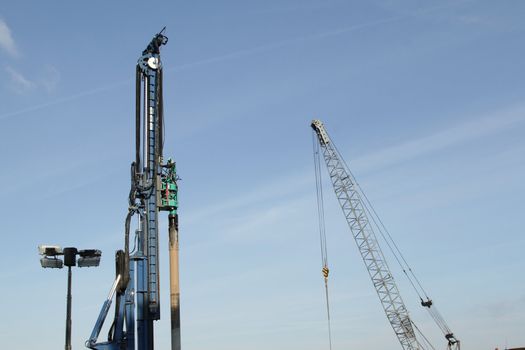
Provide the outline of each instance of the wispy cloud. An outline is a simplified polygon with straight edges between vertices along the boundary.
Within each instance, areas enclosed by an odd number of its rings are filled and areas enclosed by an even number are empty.
[[[292,222],[300,222],[303,213],[308,211],[311,207],[312,202],[310,196],[296,196],[289,198],[282,199],[278,204],[271,205],[269,204],[260,208],[251,210],[239,211],[237,216],[231,219],[226,219],[224,225],[224,232],[227,232],[226,237],[236,242],[260,240],[263,241],[271,237],[275,238],[279,237],[283,238],[282,233],[278,233],[271,228],[284,228]]]
[[[437,151],[475,139],[497,133],[511,128],[525,122],[525,106],[516,106],[500,111],[494,112],[490,114],[473,118],[468,121],[434,133],[429,135],[403,142],[363,156],[352,161],[352,167],[360,169],[362,171],[368,171],[396,164]]]
[[[237,197],[233,197],[228,200],[219,202],[221,204],[215,204],[205,207],[199,207],[198,211],[189,214],[185,219],[189,222],[198,222],[212,215],[218,215],[223,212],[243,208],[281,198],[289,198],[306,186],[310,185],[313,180],[313,174],[298,173],[280,177],[274,182],[265,184],[261,184],[255,187],[250,191],[246,191],[241,195]]]
[[[38,104],[15,111],[2,114],[0,114],[0,120],[40,110],[49,107],[57,105],[79,99],[85,97],[112,90],[118,87],[124,86],[131,83],[132,79],[127,79],[109,85],[89,90],[84,91],[79,93],[56,99],[45,103]]]
[[[45,68],[41,78],[39,80],[39,86],[43,87],[48,93],[51,93],[55,91],[59,83],[61,78],[60,73],[56,67],[51,65],[47,65]]]
[[[11,31],[6,22],[2,19],[0,19],[0,47],[11,56],[15,57],[19,55],[19,53],[14,40],[12,36]]]
[[[360,173],[384,169],[404,163],[448,148],[457,146],[515,128],[525,124],[525,105],[519,105],[490,113],[484,116],[473,117],[468,120],[424,136],[418,137],[369,153],[350,161],[351,169],[359,170]],[[252,191],[219,203],[216,203],[189,213],[185,220],[190,223],[195,223],[213,215],[220,216],[221,213],[260,205],[264,206],[270,199],[279,201],[279,207],[277,211],[281,211],[285,208],[292,208],[298,205],[297,201],[304,196],[304,190],[313,184],[313,169],[312,172],[302,171],[282,176],[272,182],[256,185]],[[472,187],[472,191],[477,190],[478,182],[473,182],[468,186],[461,184],[464,192]],[[267,208],[266,219],[276,219],[274,208]],[[241,222],[237,222],[241,232],[247,231]],[[499,155],[500,163],[509,161]],[[252,217],[246,222],[253,222],[257,221],[256,217]],[[514,152],[507,157],[515,157]],[[439,191],[446,192],[444,187]],[[342,151],[343,155],[348,152]],[[260,218],[261,213],[257,213]]]
[[[5,66],[5,71],[9,78],[3,84],[10,90],[19,94],[23,94],[36,89],[42,90],[48,93],[53,93],[56,89],[60,81],[60,72],[53,66],[47,64],[35,78],[29,78],[28,76],[11,66]]]
[[[241,58],[247,56],[251,56],[290,46],[295,44],[332,37],[383,25],[394,22],[411,19],[419,15],[436,11],[449,7],[453,7],[455,5],[440,5],[442,6],[431,7],[418,10],[408,14],[398,15],[342,27],[334,30],[325,31],[320,33],[296,37],[266,44],[249,48],[237,50],[232,52],[187,63],[165,70],[165,73],[170,73],[183,71],[208,65]],[[6,113],[0,115],[0,120],[6,118],[15,116],[39,110],[47,107],[56,105],[110,90],[131,83],[132,79],[125,79],[110,85],[104,86],[90,90],[83,91],[79,93],[41,104],[32,106],[19,110]]]
[[[8,74],[10,78],[8,83],[8,88],[18,93],[24,93],[29,91],[35,88],[37,84],[27,78],[21,73],[9,66],[5,66],[5,70]]]
[[[496,300],[486,303],[477,310],[476,313],[489,318],[494,319],[498,319],[509,318],[518,314],[525,304],[525,295],[523,295],[514,300]]]

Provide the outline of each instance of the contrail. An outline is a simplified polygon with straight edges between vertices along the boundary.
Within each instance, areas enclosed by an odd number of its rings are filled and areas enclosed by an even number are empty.
[[[16,111],[5,113],[0,115],[0,120],[19,115],[43,109],[52,106],[67,102],[81,98],[87,96],[93,95],[102,92],[114,89],[121,86],[131,83],[131,79],[127,79],[122,81],[107,85],[103,87],[96,88],[68,96],[44,103],[35,105]]]
[[[288,46],[292,44],[341,35],[347,33],[398,21],[409,19],[418,15],[432,12],[457,5],[461,3],[470,2],[466,0],[462,2],[457,2],[452,5],[442,5],[416,11],[411,13],[380,19],[364,23],[348,26],[333,30],[311,35],[293,38],[251,48],[234,51],[229,53],[180,65],[176,67],[164,70],[167,73],[178,72],[205,65],[257,54]],[[112,84],[78,93],[51,101],[11,112],[0,114],[0,120],[40,110],[45,108],[103,92],[131,83],[133,79],[126,79]]]

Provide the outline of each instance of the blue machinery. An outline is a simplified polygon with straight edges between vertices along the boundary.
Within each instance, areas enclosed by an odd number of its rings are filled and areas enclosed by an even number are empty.
[[[136,137],[135,160],[131,165],[131,184],[128,213],[125,220],[125,248],[116,252],[116,277],[108,297],[104,303],[90,337],[86,342],[87,348],[99,350],[149,350],[154,348],[154,321],[160,320],[159,276],[158,211],[168,211],[169,231],[171,325],[172,350],[180,350],[180,328],[178,250],[177,178],[175,164],[170,158],[164,164],[163,157],[163,134],[164,136],[162,81],[162,66],[160,58],[160,47],[169,42],[162,29],[151,41],[138,60],[136,71]],[[97,341],[112,304],[115,299],[115,313],[106,341]],[[131,220],[135,215],[138,219],[138,227],[135,232],[133,248],[130,252],[130,232]]]

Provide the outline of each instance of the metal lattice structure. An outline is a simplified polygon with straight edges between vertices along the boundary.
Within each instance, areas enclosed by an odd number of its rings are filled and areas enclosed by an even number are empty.
[[[350,172],[346,167],[336,148],[332,143],[321,121],[315,119],[311,125],[317,136],[319,143],[335,193],[356,243],[386,315],[403,349],[408,350],[417,350],[422,349],[421,344],[417,341],[410,317],[391,273],[369,219],[355,180]]]

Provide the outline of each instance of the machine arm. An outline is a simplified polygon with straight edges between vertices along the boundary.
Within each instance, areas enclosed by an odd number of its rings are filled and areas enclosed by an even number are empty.
[[[125,240],[124,250],[117,251],[117,277],[109,297],[104,303],[92,333],[86,344],[89,348],[97,350],[152,350],[154,346],[154,321],[160,320],[159,231],[159,211],[169,211],[170,261],[170,278],[172,313],[172,350],[180,350],[180,324],[178,280],[178,236],[177,191],[175,163],[171,159],[163,165],[163,121],[162,64],[160,58],[160,47],[168,42],[163,30],[155,35],[138,60],[136,70],[136,135],[135,160],[131,165],[131,185],[128,212],[125,222]],[[106,342],[97,343],[98,336],[115,297],[115,316]],[[135,232],[135,248],[130,251],[130,228],[131,220],[133,216],[138,216],[138,227]]]
[[[385,313],[403,349],[408,350],[418,350],[423,348],[416,338],[410,317],[377,240],[354,180],[330,139],[321,121],[313,120],[311,126],[316,134],[328,171],[335,193],[356,243]]]

